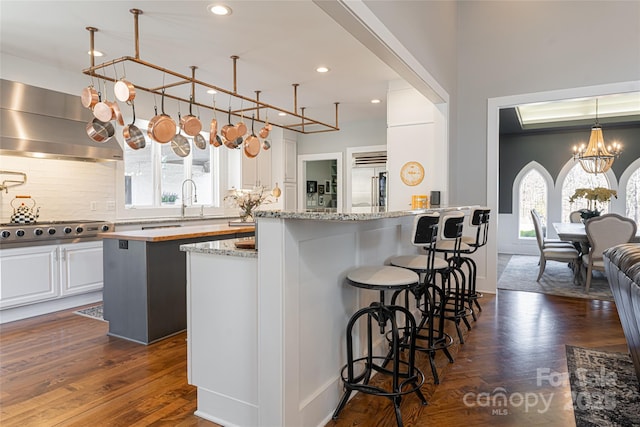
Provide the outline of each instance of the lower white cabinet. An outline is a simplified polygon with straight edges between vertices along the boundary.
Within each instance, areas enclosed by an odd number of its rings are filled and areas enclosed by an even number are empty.
[[[6,249],[0,250],[0,309],[10,308],[103,289],[103,277],[102,241],[87,242]]]

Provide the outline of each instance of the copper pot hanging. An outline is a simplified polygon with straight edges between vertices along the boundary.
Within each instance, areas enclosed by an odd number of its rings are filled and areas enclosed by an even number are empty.
[[[193,99],[194,98],[190,97],[189,110],[189,115],[183,116],[180,121],[180,125],[183,130],[186,134],[190,136],[194,136],[198,134],[202,129],[202,123],[197,117],[192,114],[192,107]]]
[[[99,98],[98,91],[91,85],[83,89],[81,96],[81,101],[82,105],[86,108],[91,109],[99,102]]]
[[[122,102],[129,103],[133,101],[136,95],[135,86],[131,83],[123,78],[118,81],[114,84],[114,92],[115,96],[118,100]]]
[[[131,124],[124,127],[123,132],[123,136],[126,142],[131,149],[137,150],[146,147],[146,141],[143,133],[135,124],[136,117],[135,114],[135,108],[133,103],[131,103],[133,114],[133,118]]]
[[[149,123],[148,132],[149,136],[154,140],[160,143],[167,143],[171,141],[176,134],[176,123],[171,117],[164,112],[164,96],[165,92],[164,88],[162,92],[161,109],[161,114],[157,116],[157,106],[156,109],[156,116],[153,117]]]

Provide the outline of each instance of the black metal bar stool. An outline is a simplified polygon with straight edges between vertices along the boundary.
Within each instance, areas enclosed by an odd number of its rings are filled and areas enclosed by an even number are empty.
[[[438,316],[439,302],[445,300],[445,295],[442,288],[436,285],[436,278],[438,274],[443,276],[449,273],[449,263],[443,259],[435,256],[440,215],[436,213],[418,214],[414,219],[411,243],[424,249],[427,254],[405,255],[397,256],[390,259],[389,264],[411,270],[420,275],[423,279],[420,286],[409,291],[398,291],[393,295],[391,303],[395,304],[396,299],[404,292],[405,307],[409,308],[409,292],[415,296],[417,307],[421,313],[421,318],[418,324],[416,350],[424,352],[428,354],[435,385],[440,383],[435,362],[436,351],[443,351],[451,364],[455,361],[448,349],[453,343],[453,338],[444,331],[445,316]],[[442,279],[442,283],[446,283],[446,279]]]
[[[352,392],[356,391],[388,398],[393,402],[398,426],[403,426],[400,409],[401,396],[414,392],[424,405],[428,404],[420,389],[424,381],[424,375],[415,365],[415,357],[416,321],[411,312],[405,307],[385,304],[385,291],[395,291],[416,288],[419,284],[419,276],[412,271],[394,266],[363,266],[350,271],[347,276],[347,283],[352,286],[379,291],[380,296],[379,301],[357,311],[350,319],[346,327],[347,364],[342,368],[341,375],[345,390],[333,415],[334,421],[346,404]],[[375,356],[373,350],[372,324],[375,320],[381,332],[384,336],[387,323],[391,324],[390,358],[386,355]],[[353,352],[353,329],[362,317],[366,317],[367,325],[366,347],[367,353],[363,357],[355,358]],[[391,385],[387,389],[369,383],[373,372],[391,376]],[[409,350],[405,360],[400,359],[401,350],[405,348],[404,343]],[[398,328],[398,315],[404,318],[404,327]],[[384,367],[388,361],[392,362],[391,370]],[[356,365],[363,367],[357,374]]]
[[[459,324],[463,321],[469,331],[472,327],[466,317],[473,314],[471,309],[467,308],[465,299],[467,284],[467,278],[461,267],[460,249],[462,244],[463,223],[465,216],[463,212],[456,210],[444,212],[441,216],[439,223],[439,237],[435,251],[444,253],[449,266],[445,274],[442,274],[442,285],[444,299],[437,304],[439,308],[437,315],[454,322],[460,343],[464,345],[464,338]],[[451,245],[451,250],[440,250],[444,244]]]
[[[474,321],[477,320],[474,305],[477,307],[478,311],[482,311],[478,298],[482,296],[476,290],[477,276],[477,266],[474,260],[469,255],[474,253],[481,247],[487,245],[489,223],[490,221],[490,208],[486,207],[475,207],[470,211],[468,227],[477,229],[474,236],[462,236],[458,256],[460,268],[465,267],[466,271],[467,284],[463,297],[469,308]],[[438,252],[443,252],[447,258],[455,253],[455,241],[443,241],[438,247]]]

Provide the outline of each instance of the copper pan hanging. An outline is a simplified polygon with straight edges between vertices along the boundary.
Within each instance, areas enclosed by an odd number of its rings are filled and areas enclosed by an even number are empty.
[[[151,138],[160,143],[167,143],[171,141],[176,134],[176,123],[171,117],[164,112],[164,97],[165,91],[163,88],[161,102],[161,114],[153,117],[149,123],[149,133]]]

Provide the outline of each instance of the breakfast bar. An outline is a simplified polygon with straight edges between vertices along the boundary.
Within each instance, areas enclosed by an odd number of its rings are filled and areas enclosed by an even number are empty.
[[[383,265],[392,255],[417,253],[417,248],[410,244],[410,235],[415,211],[347,213],[258,211],[256,231],[257,251],[235,249],[231,241],[189,244],[180,246],[187,254],[188,358],[188,382],[198,387],[198,407],[195,415],[226,426],[319,426],[329,421],[342,392],[340,370],[345,362],[345,328],[351,314],[379,298],[376,292],[345,286],[344,280],[349,269],[363,265]],[[385,346],[379,339],[376,345]]]

